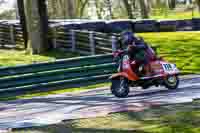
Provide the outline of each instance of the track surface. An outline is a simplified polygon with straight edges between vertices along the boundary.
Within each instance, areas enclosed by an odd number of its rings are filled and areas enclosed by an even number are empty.
[[[164,88],[152,88],[148,90],[142,90],[138,88],[134,88],[128,98],[122,99],[116,98],[110,94],[110,90],[107,88],[103,88],[85,92],[58,95],[54,95],[45,97],[39,97],[31,99],[11,101],[9,102],[0,102],[0,131],[5,129],[14,128],[21,128],[26,127],[41,126],[58,123],[65,120],[94,117],[99,116],[104,116],[110,113],[116,112],[127,111],[140,111],[149,108],[153,106],[159,106],[169,104],[192,102],[195,99],[200,99],[200,76],[190,76],[189,78],[183,79],[181,81],[179,89],[169,91]]]

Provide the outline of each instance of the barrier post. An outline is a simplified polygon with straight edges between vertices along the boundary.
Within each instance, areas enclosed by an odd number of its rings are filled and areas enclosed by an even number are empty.
[[[53,29],[53,46],[56,50],[57,46],[57,30],[55,26]]]
[[[10,27],[10,34],[11,44],[14,45],[15,45],[15,41],[14,32],[14,26],[12,25],[8,26]]]
[[[94,33],[91,31],[89,35],[90,42],[91,54],[94,55],[96,54],[95,50],[95,46]]]
[[[73,30],[70,31],[71,37],[71,42],[72,46],[71,51],[74,52],[76,51],[76,44],[75,31]]]
[[[112,48],[112,52],[118,51],[117,50],[117,41],[116,36],[111,36]]]

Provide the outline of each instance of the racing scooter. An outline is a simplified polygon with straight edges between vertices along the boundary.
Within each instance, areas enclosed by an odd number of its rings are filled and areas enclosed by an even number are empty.
[[[162,58],[157,56],[156,52],[150,46],[146,46],[148,47],[146,51],[146,56],[148,59],[150,70],[151,76],[146,76],[145,73],[144,66],[139,66],[136,60],[131,60],[127,52],[120,50],[117,51],[113,54],[115,59],[117,58],[118,69],[118,73],[112,75],[110,78],[112,82],[111,89],[112,95],[113,93],[116,97],[123,98],[127,97],[130,91],[130,87],[142,87],[143,89],[147,89],[153,86],[159,87],[160,86],[164,86],[169,89],[177,89],[179,84],[179,75],[180,71],[178,69],[175,64],[170,63],[166,61]]]

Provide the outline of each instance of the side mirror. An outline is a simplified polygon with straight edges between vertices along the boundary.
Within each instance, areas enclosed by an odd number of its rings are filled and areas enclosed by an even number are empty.
[[[138,38],[139,40],[144,42],[144,39],[143,38],[139,36]]]
[[[160,61],[164,60],[163,57],[158,57],[158,60],[162,60]]]

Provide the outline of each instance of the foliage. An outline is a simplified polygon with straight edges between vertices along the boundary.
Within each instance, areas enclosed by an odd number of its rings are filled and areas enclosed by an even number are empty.
[[[77,18],[75,19],[88,18],[109,19],[114,18],[119,19],[124,19],[128,18],[132,19],[137,18],[142,18],[147,17],[159,19],[166,18],[181,18],[179,17],[174,17],[177,15],[181,15],[183,20],[184,16],[184,13],[186,10],[191,12],[184,18],[191,18],[192,16],[192,10],[196,11],[196,13],[199,18],[198,11],[200,11],[200,4],[199,0],[192,0],[195,2],[191,3],[187,3],[189,2],[184,3],[177,0],[122,0],[94,0],[96,1],[90,0],[47,0],[49,17],[51,19],[56,19]],[[11,10],[13,11],[5,11],[1,16],[0,14],[0,18],[5,19],[15,19],[15,10]],[[154,12],[156,9],[159,13],[155,16]],[[0,2],[0,5],[4,3]],[[67,6],[70,4],[72,6]],[[181,12],[178,10],[182,10]]]
[[[5,11],[1,13],[0,14],[0,19],[3,19],[8,20],[17,18],[16,17],[15,10],[7,10],[9,11]]]
[[[64,19],[69,18],[68,13],[69,13],[68,6],[67,8],[68,3],[66,3],[70,0],[48,0],[48,6],[49,18],[52,19]],[[73,2],[71,2],[72,6],[74,6],[74,8],[72,9],[75,14],[74,15],[75,18],[82,18],[87,17],[88,14],[85,14],[86,10],[87,9],[89,4],[89,0],[73,0]]]
[[[120,19],[124,18],[128,18],[132,19],[137,18],[144,18],[152,16],[155,16],[151,14],[154,10],[158,10],[160,11],[160,15],[158,16],[163,16],[167,17],[169,12],[170,11],[179,12],[180,8],[181,9],[183,13],[185,9],[190,11],[194,10],[199,7],[199,0],[196,0],[196,2],[190,3],[190,1],[185,3],[181,2],[177,0],[122,0],[94,0],[96,1],[90,0],[75,0],[76,14],[76,18],[96,18],[100,19],[105,18],[113,18],[108,16],[110,15],[109,14],[115,18],[120,18]],[[62,0],[55,0],[54,2],[50,2],[50,0],[49,1],[50,5],[54,5],[53,6],[49,6],[49,11],[55,10],[56,12],[54,12],[50,13],[51,18],[56,18],[60,16],[60,15],[63,16],[62,12],[66,12],[67,10],[65,6],[63,6],[67,3],[63,3]],[[61,15],[57,14],[55,13],[57,12],[61,12]],[[55,5],[59,5],[57,4],[61,5],[56,7]]]

